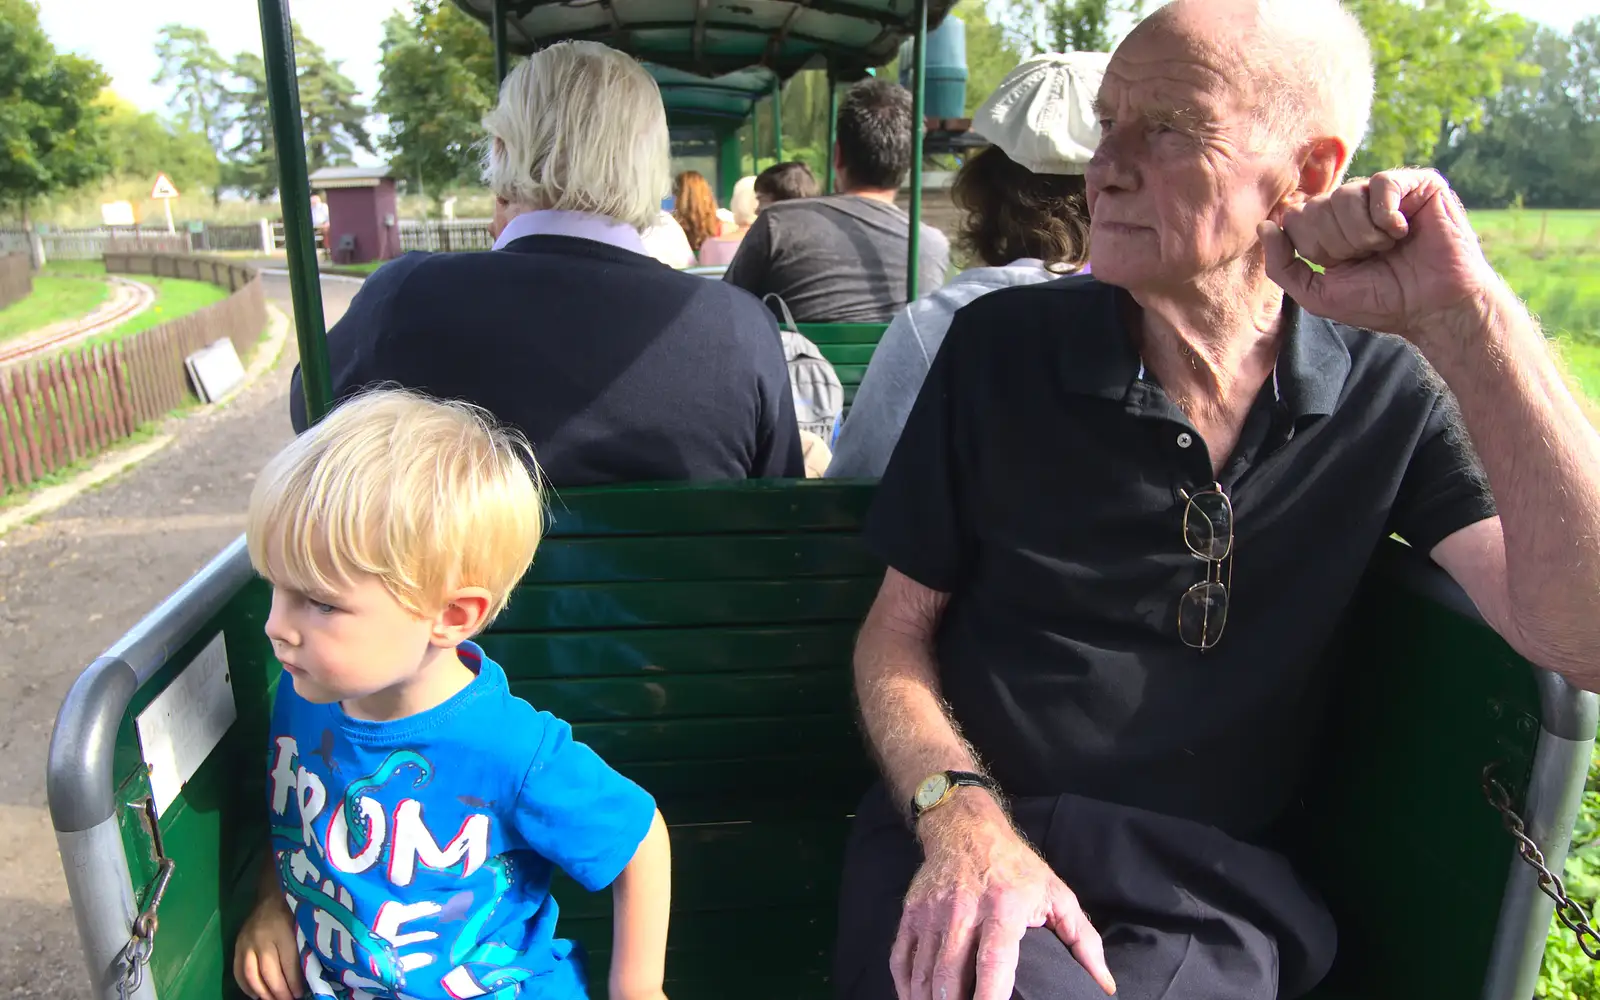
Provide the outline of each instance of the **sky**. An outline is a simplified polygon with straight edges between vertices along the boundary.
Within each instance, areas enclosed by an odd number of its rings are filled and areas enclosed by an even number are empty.
[[[115,91],[143,110],[163,110],[167,95],[151,81],[159,66],[153,49],[160,26],[173,21],[205,29],[215,47],[227,58],[242,50],[260,51],[258,12],[255,0],[39,0],[42,24],[58,49],[76,52],[98,61],[111,75]],[[381,24],[393,10],[410,10],[409,0],[301,0],[291,7],[296,20],[309,37],[324,47],[332,58],[344,61],[343,69],[369,102],[376,92]],[[1582,18],[1600,13],[1600,0],[1499,0],[1496,6],[1565,31]]]

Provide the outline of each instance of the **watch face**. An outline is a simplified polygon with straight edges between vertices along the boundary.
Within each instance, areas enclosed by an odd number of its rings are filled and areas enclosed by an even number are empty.
[[[941,800],[949,790],[950,784],[948,777],[943,773],[938,773],[928,777],[917,788],[914,795],[914,802],[920,810],[930,808]]]

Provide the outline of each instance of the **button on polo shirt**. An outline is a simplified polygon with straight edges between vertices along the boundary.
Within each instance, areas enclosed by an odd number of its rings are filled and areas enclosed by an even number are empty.
[[[929,588],[952,595],[936,639],[942,690],[962,731],[1009,795],[1074,793],[1198,820],[1244,836],[1270,825],[1293,791],[1326,685],[1317,665],[1377,545],[1393,532],[1425,552],[1454,531],[1495,514],[1490,494],[1460,427],[1453,400],[1417,353],[1398,338],[1351,329],[1285,306],[1286,333],[1275,370],[1258,392],[1234,452],[1216,477],[1204,439],[1141,364],[1128,328],[1138,309],[1124,291],[1080,275],[1047,284],[994,292],[957,312],[884,476],[866,527],[867,544],[889,565]],[[1208,569],[1183,543],[1184,496],[1216,482],[1233,500],[1235,533],[1228,619],[1219,643],[1205,652],[1184,645],[1177,631],[1178,600]]]

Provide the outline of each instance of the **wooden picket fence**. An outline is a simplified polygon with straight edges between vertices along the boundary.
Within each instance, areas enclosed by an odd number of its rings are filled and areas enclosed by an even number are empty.
[[[142,427],[194,398],[184,361],[188,355],[226,336],[242,358],[256,342],[268,322],[263,284],[253,270],[226,262],[174,262],[165,255],[141,254],[136,264],[154,260],[144,273],[184,271],[186,277],[203,270],[214,283],[236,289],[226,300],[109,344],[68,348],[51,355],[0,367],[0,493],[18,490],[131,436]]]
[[[32,274],[30,260],[27,254],[0,254],[0,309],[4,309],[32,292]]]

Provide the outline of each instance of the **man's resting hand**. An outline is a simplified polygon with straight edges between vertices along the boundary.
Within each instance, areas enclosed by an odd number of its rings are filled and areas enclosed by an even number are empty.
[[[1011,1000],[1022,936],[1029,927],[1046,927],[1053,931],[1108,995],[1115,993],[1115,984],[1104,958],[1101,938],[1082,911],[1074,894],[995,809],[983,816],[962,807],[980,792],[971,792],[922,818],[925,862],[911,883],[890,963],[899,1000]]]

